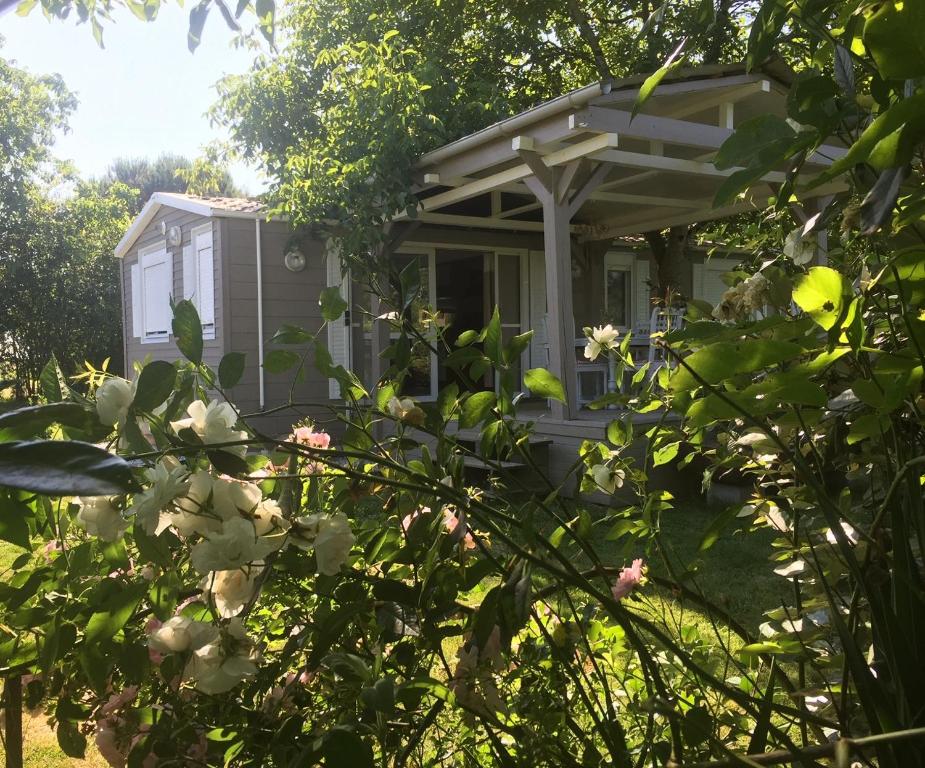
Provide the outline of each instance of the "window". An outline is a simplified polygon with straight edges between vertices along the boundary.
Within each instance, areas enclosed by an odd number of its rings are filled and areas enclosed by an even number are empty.
[[[204,339],[215,339],[215,305],[214,269],[212,227],[210,223],[191,230],[191,243],[183,248],[183,296],[194,304],[200,317]]]
[[[616,327],[622,329],[627,329],[633,325],[632,316],[632,300],[633,288],[632,273],[634,257],[627,254],[607,253],[605,260],[604,289],[604,320]]]
[[[131,267],[131,291],[133,307],[133,332],[144,344],[165,341],[169,338],[172,317],[170,301],[173,290],[173,259],[165,243],[139,251],[138,263]]]

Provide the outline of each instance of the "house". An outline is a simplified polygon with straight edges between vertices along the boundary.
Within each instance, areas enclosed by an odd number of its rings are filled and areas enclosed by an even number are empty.
[[[451,333],[482,326],[498,304],[505,338],[533,329],[534,336],[521,367],[547,367],[563,381],[567,401],[536,404],[537,429],[570,457],[581,440],[602,434],[612,413],[588,411],[582,406],[611,382],[605,365],[583,361],[581,327],[609,322],[638,339],[637,355],[646,355],[652,309],[649,280],[652,253],[627,237],[682,224],[713,220],[763,206],[775,185],[785,182],[784,169],[769,172],[732,204],[715,210],[712,200],[722,181],[737,169],[717,170],[709,159],[742,121],[767,113],[785,116],[790,74],[773,66],[748,74],[741,65],[718,65],[679,71],[664,80],[638,116],[630,113],[645,76],[591,85],[559,97],[424,155],[417,163],[419,210],[413,218],[402,213],[408,233],[391,256],[402,266],[415,261],[421,271],[422,303],[434,308]],[[293,243],[285,221],[267,220],[260,205],[253,201],[159,193],[153,196],[115,250],[122,263],[126,359],[129,364],[147,357],[169,359],[176,354],[170,336],[169,295],[189,297],[197,304],[203,323],[207,361],[216,365],[223,354],[235,350],[247,354],[247,373],[231,394],[243,412],[260,414],[266,432],[282,432],[299,415],[331,419],[329,406],[339,403],[337,386],[311,370],[291,391],[296,408],[274,411],[290,400],[290,377],[273,375],[260,368],[265,342],[283,322],[315,330],[322,324],[316,297],[325,285],[338,285],[352,310],[327,329],[326,341],[332,357],[368,381],[377,380],[389,332],[360,286],[343,277],[338,259],[319,242]],[[696,251],[690,253],[681,288],[690,296],[715,303],[726,288],[720,276],[739,261],[735,256],[714,259]],[[405,395],[432,400],[450,375],[436,355],[417,350]],[[827,145],[808,159],[809,168],[819,171],[845,152],[843,148]],[[815,188],[811,194],[817,202],[841,190],[831,185]]]

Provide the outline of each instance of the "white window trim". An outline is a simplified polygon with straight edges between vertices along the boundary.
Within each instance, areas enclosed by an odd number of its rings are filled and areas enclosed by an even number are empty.
[[[165,254],[169,269],[169,279],[170,291],[167,297],[172,297],[174,288],[174,274],[172,257],[166,239],[150,246],[145,247],[138,250],[138,274],[140,278],[139,294],[141,298],[141,314],[140,344],[160,344],[169,343],[171,339],[171,332],[169,328],[165,334],[160,335],[148,336],[146,332],[146,327],[144,291],[144,282],[145,260],[148,256]]]
[[[190,238],[190,245],[196,258],[196,273],[198,277],[197,286],[202,277],[199,271],[198,253],[196,249],[196,239],[199,235],[206,234],[210,236],[211,242],[213,266],[213,272],[210,278],[213,282],[213,322],[211,323],[202,325],[202,335],[204,340],[214,340],[216,337],[216,325],[214,321],[215,313],[214,263],[215,259],[214,233],[211,221],[205,224],[200,225],[191,229]],[[187,286],[183,285],[184,296],[187,291]]]
[[[628,321],[628,325],[619,325],[615,327],[622,333],[632,330],[635,325],[635,299],[637,279],[637,255],[631,252],[621,251],[608,251],[605,255],[603,269],[604,305],[605,311],[609,307],[608,294],[608,273],[612,268],[627,272],[628,278],[626,296],[627,301],[625,315]]]

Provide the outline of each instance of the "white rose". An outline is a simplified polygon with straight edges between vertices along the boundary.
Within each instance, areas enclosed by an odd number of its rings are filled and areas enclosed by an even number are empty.
[[[109,377],[101,384],[96,393],[96,408],[101,423],[108,425],[123,425],[127,417],[128,411],[133,401],[135,392],[135,385],[119,377]]]
[[[207,574],[212,571],[234,570],[246,564],[261,560],[281,546],[283,542],[282,537],[258,537],[253,522],[240,517],[223,522],[220,532],[210,532],[207,538],[193,547],[191,551],[191,563],[200,574]]]
[[[168,467],[165,461],[161,461],[153,468],[146,471],[146,477],[152,485],[141,493],[134,496],[132,509],[138,522],[149,535],[158,535],[170,522],[170,516],[162,514],[171,502],[188,491],[190,484],[186,470],[181,466]]]
[[[422,424],[426,418],[424,411],[410,398],[399,398],[393,396],[387,404],[386,409],[387,413],[395,419],[416,425]]]
[[[113,504],[109,497],[101,496],[81,497],[75,500],[80,508],[76,517],[77,524],[89,533],[105,541],[115,541],[121,537],[128,525],[121,513]]]
[[[602,327],[596,327],[592,329],[584,351],[584,355],[586,359],[593,361],[601,354],[612,349],[616,348],[616,341],[620,333],[609,324]]]
[[[256,674],[257,669],[253,661],[255,654],[252,644],[244,631],[243,626],[237,618],[233,618],[227,627],[224,637],[218,637],[195,649],[184,671],[184,677],[193,683],[198,691],[208,694],[221,694],[229,691],[245,679]]]
[[[311,543],[315,552],[318,571],[325,575],[336,575],[346,562],[355,540],[351,530],[348,518],[342,513],[331,515],[323,515],[319,514],[298,518],[297,522],[303,531],[306,541],[296,543],[304,548],[307,542]]]
[[[625,476],[625,472],[619,469],[615,470],[605,464],[596,464],[591,469],[591,475],[596,485],[602,490],[608,493],[613,494],[619,488],[623,486]]]
[[[257,589],[257,582],[264,569],[262,566],[247,566],[239,569],[213,572],[204,577],[200,584],[205,600],[213,602],[220,617],[225,618],[230,618],[240,613],[253,597]]]
[[[229,442],[246,439],[247,433],[243,431],[238,431],[231,429],[237,421],[237,415],[232,407],[227,403],[221,403],[214,401],[207,404],[200,400],[196,400],[188,406],[187,411],[189,418],[171,422],[171,426],[177,433],[186,428],[191,428],[205,444],[211,444]],[[223,449],[229,452],[243,457],[246,451],[246,446],[229,446]]]
[[[183,616],[173,616],[148,635],[148,644],[151,649],[161,654],[174,653],[181,653],[193,648],[197,648],[218,638],[219,634],[218,629],[210,624],[193,620]]]
[[[262,499],[262,493],[258,485],[250,482],[240,481],[225,477],[213,478],[212,485],[212,498],[214,511],[224,519],[229,519],[240,513],[249,514],[253,512]]]
[[[200,470],[192,475],[187,495],[177,500],[175,505],[175,510],[168,515],[169,523],[176,527],[177,531],[181,536],[187,537],[197,534],[203,535],[221,529],[222,520],[210,513],[210,499],[212,495],[214,478],[208,471]]]
[[[255,527],[258,535],[262,536],[276,532],[284,532],[290,528],[290,522],[283,517],[282,509],[276,501],[268,499],[260,502],[253,512]]]

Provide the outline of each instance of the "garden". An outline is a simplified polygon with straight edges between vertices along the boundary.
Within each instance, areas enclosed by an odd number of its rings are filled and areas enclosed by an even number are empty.
[[[0,416],[0,538],[4,539],[0,626],[7,765],[17,758],[16,717],[68,757],[114,766],[613,766],[695,768],[771,765],[904,768],[925,765],[925,396],[925,274],[923,156],[925,145],[925,5],[908,2],[667,3],[640,14],[626,2],[630,37],[609,30],[607,4],[542,2],[511,10],[490,2],[449,4],[472,34],[444,24],[442,3],[301,3],[286,11],[255,4],[256,35],[287,40],[278,58],[263,61],[249,79],[227,83],[218,115],[234,123],[233,141],[271,167],[276,211],[306,225],[328,220],[332,245],[374,294],[392,332],[378,380],[368,382],[332,360],[323,331],[349,308],[336,287],[320,291],[321,329],[271,328],[273,346],[288,350],[293,378],[311,369],[338,383],[344,400],[325,421],[295,423],[288,435],[265,434],[227,395],[243,377],[246,363],[236,352],[206,364],[201,321],[191,300],[172,301],[172,332],[181,360],[147,360],[122,376],[89,362],[78,375],[53,356]],[[605,440],[584,440],[564,482],[540,476],[527,486],[506,467],[507,456],[537,468],[518,366],[533,332],[505,336],[497,309],[485,326],[457,336],[444,360],[456,374],[431,403],[406,394],[412,346],[444,344],[439,332],[424,336],[405,310],[423,296],[413,271],[388,259],[390,215],[416,206],[409,182],[419,152],[485,121],[486,105],[505,111],[562,87],[567,77],[605,77],[624,50],[647,53],[634,114],[678,66],[741,54],[752,69],[777,53],[795,69],[786,118],[760,114],[739,125],[712,161],[730,172],[715,202],[718,209],[771,171],[787,170],[766,206],[705,233],[747,252],[717,306],[688,300],[684,325],[653,338],[668,363],[656,369],[631,360],[631,336],[585,327],[587,355],[605,358],[632,385],[589,404],[608,415]],[[702,490],[734,481],[742,501],[709,504],[699,492],[677,498],[654,481],[664,470],[695,475]],[[805,191],[834,181],[842,187],[815,215],[796,223],[792,208]],[[548,369],[532,368],[523,377],[534,397],[564,402],[565,386]],[[804,173],[812,153],[836,136],[846,151],[821,173]],[[503,95],[476,78],[495,56],[512,72]],[[460,428],[478,431],[478,457],[491,471],[477,482],[465,466],[476,450],[458,437]],[[501,43],[516,31],[537,46],[526,60]],[[106,7],[78,0],[75,11],[104,26]],[[283,130],[268,116],[305,97]],[[191,13],[191,38],[203,35],[207,1]],[[456,88],[446,85],[439,63],[456,65]],[[550,58],[559,46],[583,52],[579,60]],[[823,236],[830,242],[824,264],[812,246]],[[51,752],[37,751],[32,764],[52,764]],[[498,384],[492,392],[475,385],[489,374]],[[539,44],[526,32],[554,28]]]

